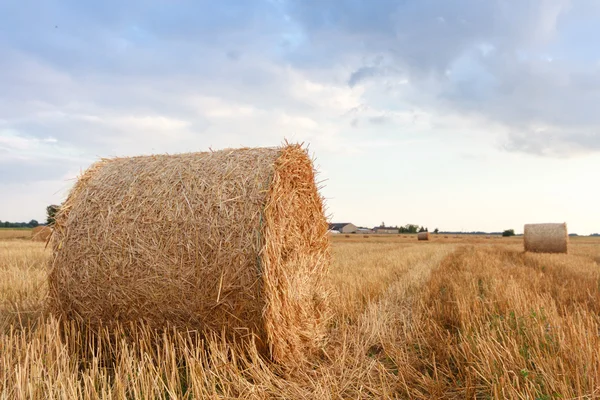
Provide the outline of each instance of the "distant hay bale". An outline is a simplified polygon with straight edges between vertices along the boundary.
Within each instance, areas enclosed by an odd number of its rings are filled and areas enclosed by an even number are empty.
[[[167,326],[225,334],[230,340],[254,340],[260,351],[283,363],[298,362],[322,344],[328,315],[325,279],[330,261],[328,230],[322,199],[317,190],[313,163],[301,145],[286,145],[278,148],[243,148],[211,152],[104,159],[91,166],[78,180],[56,218],[51,271],[49,275],[50,310],[63,318],[81,320],[92,327],[143,321],[156,329]]]
[[[52,233],[52,228],[51,228],[47,226],[38,226],[32,229],[32,238],[31,236],[32,241],[47,242],[50,237],[51,237]]]
[[[566,223],[546,223],[544,224],[526,224],[524,227],[524,245],[525,251],[545,253],[568,253],[568,235]]]
[[[369,236],[367,235],[363,235],[363,238],[367,238],[368,240]]]
[[[419,232],[417,236],[419,241],[425,240],[429,240],[430,239],[430,235],[429,232]]]
[[[345,238],[350,238],[350,235],[345,235]]]

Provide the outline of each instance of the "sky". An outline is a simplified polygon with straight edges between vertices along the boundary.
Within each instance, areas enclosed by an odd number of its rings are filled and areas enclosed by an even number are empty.
[[[63,201],[78,175],[98,158],[157,153],[172,153],[247,146],[278,146],[285,140],[305,143],[315,160],[329,217],[333,222],[350,222],[362,226],[419,224],[430,229],[476,231],[522,230],[525,223],[568,222],[569,231],[584,234],[599,232],[600,105],[600,3],[596,0],[286,0],[162,1],[2,0],[0,4],[0,221],[45,220],[45,206]]]

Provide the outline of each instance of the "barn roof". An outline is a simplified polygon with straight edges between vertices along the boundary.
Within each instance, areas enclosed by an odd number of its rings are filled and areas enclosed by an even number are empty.
[[[336,230],[340,231],[342,229],[346,226],[352,224],[350,223],[330,223],[329,226],[329,230]]]

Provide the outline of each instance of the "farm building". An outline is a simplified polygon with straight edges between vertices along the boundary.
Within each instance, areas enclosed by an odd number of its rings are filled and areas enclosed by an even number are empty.
[[[338,231],[338,232],[346,234],[351,233],[356,233],[358,227],[351,223],[330,223],[329,226],[329,230],[332,231]]]
[[[399,228],[395,227],[390,227],[381,226],[373,228],[374,233],[379,234],[398,234],[399,232]]]

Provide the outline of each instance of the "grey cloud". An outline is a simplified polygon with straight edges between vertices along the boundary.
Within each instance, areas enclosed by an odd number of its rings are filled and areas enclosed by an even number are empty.
[[[550,129],[542,132],[525,128],[521,130],[516,130],[510,133],[504,146],[505,150],[524,152],[542,156],[563,157],[567,157],[593,151],[600,151],[600,128],[594,127],[587,130]]]
[[[379,69],[376,67],[362,67],[352,73],[348,81],[348,85],[352,88],[362,81],[368,78],[373,77],[379,74]]]
[[[212,122],[183,99],[196,94],[226,98],[266,109],[285,107],[304,114],[316,110],[308,102],[290,96],[286,80],[276,68],[287,66],[328,85],[346,78],[348,87],[401,77],[410,82],[410,89],[380,90],[379,97],[401,94],[404,102],[433,112],[437,110],[473,113],[516,130],[536,123],[553,127],[553,147],[581,145],[596,150],[597,136],[577,134],[585,127],[595,133],[600,125],[600,116],[595,110],[600,90],[600,71],[588,61],[560,61],[561,51],[567,60],[571,49],[557,49],[562,27],[568,26],[570,14],[600,16],[597,4],[590,0],[571,4],[568,0],[489,0],[440,0],[372,1],[315,0],[207,2],[182,1],[175,6],[166,2],[117,2],[87,3],[73,0],[40,2],[29,1],[0,3],[0,67],[1,71],[0,118],[27,134],[40,138],[49,134],[71,144],[101,150],[124,132],[91,121],[36,118],[45,108],[78,115],[161,115],[186,121],[190,131],[205,135]],[[535,152],[542,147],[531,135],[516,135],[506,150]],[[533,59],[546,51],[559,53],[552,63]]]
[[[68,163],[62,160],[12,160],[9,162],[0,162],[0,184],[29,183],[46,180],[55,180],[61,178],[73,168],[77,168],[78,164],[74,163]]]
[[[380,116],[369,117],[368,120],[368,122],[374,125],[383,125],[391,122],[391,118],[388,116],[384,115],[380,115]]]
[[[600,54],[589,40],[589,35],[582,37],[580,23],[587,23],[586,30],[600,35],[600,28],[594,23],[600,15],[600,5],[589,0],[574,3],[567,0],[484,1],[462,0],[451,2],[440,0],[378,2],[378,8],[366,1],[347,2],[339,0],[321,2],[316,0],[302,1],[290,1],[290,11],[305,29],[318,56],[312,62],[321,65],[360,60],[382,55],[395,69],[382,74],[380,69],[365,61],[355,69],[347,83],[352,86],[369,79],[375,82],[383,77],[405,74],[414,90],[406,100],[424,109],[472,113],[505,126],[512,132],[521,131],[524,127],[541,125],[550,127],[544,133],[509,135],[505,150],[547,155],[597,151],[600,140],[595,133],[579,133],[600,131],[600,116],[595,109],[600,100],[600,69],[597,65]]]
[[[238,61],[240,58],[242,54],[243,53],[237,50],[231,50],[226,53],[227,58],[233,61]]]

